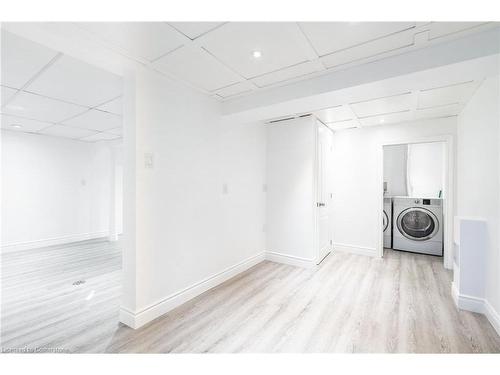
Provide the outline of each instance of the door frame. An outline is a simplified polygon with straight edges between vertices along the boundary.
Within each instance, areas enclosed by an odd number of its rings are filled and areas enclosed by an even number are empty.
[[[317,208],[316,204],[318,201],[318,192],[319,194],[318,179],[319,174],[318,167],[319,162],[318,159],[318,130],[321,125],[329,131],[330,131],[332,138],[335,132],[331,129],[318,118],[315,116],[313,116],[315,122],[314,131],[315,147],[314,154],[315,152],[314,161],[314,177],[313,181],[314,187],[314,218],[314,246],[316,253],[316,263],[317,265],[333,251],[333,241],[331,224],[332,216],[329,210],[329,218],[328,233],[330,244],[330,251],[325,257],[321,258],[321,253],[319,245],[319,211]],[[330,156],[329,166],[331,164],[331,154]],[[331,203],[330,201],[329,207],[331,207]],[[332,150],[330,149],[330,154]],[[328,193],[331,194],[331,191]],[[328,173],[330,172],[328,169]]]
[[[409,144],[444,142],[445,147],[444,160],[444,184],[443,215],[444,219],[443,232],[444,237],[443,240],[444,247],[443,252],[443,264],[446,269],[453,269],[453,228],[455,204],[455,148],[453,135],[449,134],[444,134],[425,137],[418,137],[401,139],[381,142],[378,147],[378,163],[379,167],[377,197],[379,200],[379,212],[383,212],[383,197],[384,167],[383,146]],[[384,248],[383,247],[383,231],[381,231],[378,239],[377,254],[379,257],[383,257]],[[383,228],[382,215],[378,215],[379,219],[379,228]]]

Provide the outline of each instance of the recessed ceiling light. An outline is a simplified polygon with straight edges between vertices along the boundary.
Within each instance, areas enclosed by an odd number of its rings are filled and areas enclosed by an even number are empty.
[[[261,51],[257,50],[255,50],[254,52],[253,50],[252,56],[256,59],[257,59],[261,58],[262,54]]]
[[[18,124],[11,124],[11,127],[18,129],[22,128],[22,125]]]
[[[380,123],[384,123],[385,121],[386,120],[382,118],[381,120],[380,118]]]

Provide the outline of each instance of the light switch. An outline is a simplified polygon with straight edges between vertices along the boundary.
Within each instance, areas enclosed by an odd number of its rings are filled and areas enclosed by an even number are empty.
[[[222,193],[223,195],[227,195],[228,193],[228,184],[226,183],[224,183],[222,187]]]
[[[148,169],[152,169],[154,166],[154,154],[152,153],[145,153],[144,156],[144,167]]]

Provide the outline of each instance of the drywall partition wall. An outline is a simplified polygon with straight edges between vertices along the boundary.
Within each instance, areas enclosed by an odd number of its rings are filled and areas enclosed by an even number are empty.
[[[445,160],[445,142],[431,142],[427,143],[408,144],[407,170],[408,186],[408,196],[421,197],[436,198],[440,197],[440,192],[444,192],[445,170],[444,166]]]
[[[139,69],[125,77],[124,160],[124,216],[124,297],[119,320],[130,326],[138,327],[168,311],[178,305],[264,259],[264,236],[265,194],[263,187],[265,180],[265,130],[263,124],[225,124],[220,121],[219,104],[214,100],[146,69]]]
[[[384,146],[384,180],[387,184],[387,189],[386,196],[404,196],[437,198],[443,190],[444,182],[445,142],[429,142],[427,143],[420,143]]]
[[[405,143],[404,145],[396,145],[384,146],[384,181],[387,186],[386,196],[407,196],[407,161],[408,147]]]
[[[441,119],[371,127],[339,131],[334,134],[333,141],[333,228],[334,250],[340,250],[375,256],[381,237],[381,207],[382,181],[382,144],[411,142],[417,139],[424,141],[428,137],[440,135],[456,135],[456,117]]]
[[[109,201],[110,205],[109,210],[110,210],[109,221],[109,230],[108,237],[109,241],[117,241],[119,234],[122,234],[123,222],[123,153],[121,145],[110,145],[109,149],[110,153],[110,171],[109,175],[111,188]]]
[[[498,318],[500,311],[500,261],[498,232],[499,232],[499,194],[500,189],[499,182],[499,123],[500,119],[499,106],[499,77],[495,76],[487,79],[483,82],[460,115],[458,121],[457,176],[457,215],[464,217],[476,217],[486,219],[488,239],[486,287],[485,300],[496,312]]]
[[[294,120],[283,121],[267,125],[267,190],[266,223],[266,250],[270,259],[302,266],[313,266],[316,259],[316,252],[314,248],[315,178],[315,141],[316,124],[313,116]]]
[[[108,147],[102,144],[90,143],[39,135],[2,130],[2,251],[12,251],[106,236],[108,232],[109,188],[110,156]]]

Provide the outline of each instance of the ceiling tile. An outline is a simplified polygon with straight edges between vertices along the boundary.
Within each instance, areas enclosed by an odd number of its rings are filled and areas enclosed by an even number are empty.
[[[100,131],[104,131],[110,129],[116,128],[122,126],[122,118],[117,115],[97,110],[90,110],[78,116],[65,121],[64,120],[64,124],[75,127]]]
[[[472,95],[478,83],[474,81],[470,81],[468,82],[460,83],[447,86],[421,90],[418,94],[418,108],[424,108],[456,103],[465,103]]]
[[[317,72],[316,66],[313,62],[310,61],[302,63],[296,65],[263,75],[252,79],[252,82],[256,84],[257,86],[262,87],[268,86],[277,83],[308,75]]]
[[[229,23],[199,38],[201,44],[211,53],[223,62],[246,78],[250,78],[258,76],[301,63],[308,60],[295,36],[297,32],[297,24],[288,22],[265,22],[259,23],[240,22],[236,23]],[[253,57],[253,51],[260,51],[262,55],[257,59]]]
[[[193,48],[183,47],[161,58],[153,64],[159,70],[166,73],[170,73],[196,86],[208,91],[213,91],[240,81],[240,77],[235,73],[216,60],[215,58],[205,51],[199,48]]]
[[[216,91],[215,93],[220,96],[224,98],[230,97],[236,95],[247,92],[252,91],[253,87],[249,82],[245,81],[243,81],[223,88]]]
[[[359,118],[364,117],[373,116],[381,114],[387,114],[411,109],[412,103],[412,92],[402,94],[369,100],[355,103],[351,103],[351,107]]]
[[[324,123],[327,124],[329,123],[343,121],[352,119],[352,113],[348,107],[344,105],[341,105],[329,108],[328,108],[315,112],[316,116]]]
[[[17,90],[3,86],[1,86],[1,102],[2,106],[10,100],[17,91]]]
[[[81,140],[86,141],[92,142],[96,141],[107,140],[111,140],[118,139],[121,137],[118,135],[101,132],[100,133],[96,133],[87,137],[82,138]]]
[[[35,119],[41,121],[58,122],[83,112],[87,109],[84,107],[47,98],[43,96],[33,94],[25,92],[21,92],[3,108],[3,112],[8,114],[21,116],[22,117]]]
[[[36,132],[40,130],[48,127],[52,125],[51,123],[44,122],[33,120],[23,118],[9,115],[1,114],[1,125],[2,129],[6,129],[10,130],[26,132]],[[11,125],[19,125],[22,127],[13,126]]]
[[[8,32],[2,30],[1,57],[1,84],[7,86],[20,89],[56,56],[57,52]]]
[[[463,105],[454,103],[456,104],[452,104],[422,109],[417,109],[414,114],[415,119],[434,118],[441,117],[454,116],[459,114],[463,106]]]
[[[62,125],[54,125],[40,131],[39,133],[42,134],[60,137],[75,139],[86,137],[90,135],[95,134],[95,132],[87,129],[83,129]]]
[[[394,34],[369,42],[326,55],[320,58],[321,62],[328,68],[332,68],[341,65],[365,59],[377,57],[384,54],[400,50],[406,47],[411,47],[414,43],[414,35],[412,29]]]
[[[319,55],[322,56],[386,36],[404,30],[415,27],[415,22],[306,22],[299,25]]]
[[[122,81],[120,77],[68,56],[64,56],[51,66],[38,78],[28,87],[28,91],[33,92],[53,98],[91,107],[97,105],[121,95],[122,91]]]
[[[429,34],[429,38],[433,39],[468,30],[486,24],[485,22],[432,22],[430,26]]]
[[[412,120],[412,112],[409,110],[405,111],[397,112],[377,116],[367,117],[360,120],[361,126],[367,126],[380,125],[391,124],[406,121]]]
[[[354,128],[358,126],[358,124],[356,120],[343,120],[345,121],[341,121],[329,123],[327,125],[330,129],[335,130],[340,130],[345,129]]]
[[[123,128],[121,127],[117,127],[119,128],[110,129],[105,132],[116,135],[122,135],[123,133]]]
[[[202,35],[218,27],[224,23],[220,22],[170,22],[169,24],[180,32],[185,35],[189,38],[193,40]]]
[[[96,108],[103,111],[110,112],[115,114],[122,115],[123,109],[122,97],[119,97],[102,105]]]
[[[92,22],[88,23],[77,23],[87,30],[97,35],[109,43],[122,49],[133,57],[145,59],[151,61],[183,45],[184,39],[181,35],[170,26],[163,22]]]

